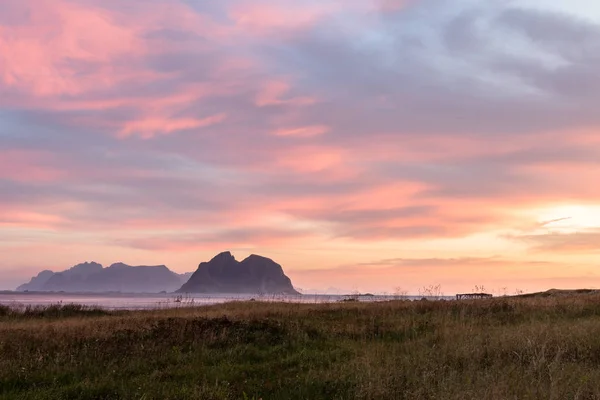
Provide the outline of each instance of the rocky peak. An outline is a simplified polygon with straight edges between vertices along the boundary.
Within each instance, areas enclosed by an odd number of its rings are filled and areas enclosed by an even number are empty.
[[[36,277],[37,278],[43,278],[47,277],[47,278],[51,277],[54,273],[53,271],[49,270],[43,270],[45,271],[41,271]]]
[[[202,262],[187,283],[183,285],[179,292],[188,293],[227,293],[232,294],[237,293],[256,294],[260,293],[283,294],[299,294],[293,287],[289,278],[285,275],[281,266],[268,258],[253,254],[239,263],[230,252],[222,252],[207,262]]]
[[[100,272],[103,270],[103,266],[101,264],[94,262],[86,262],[84,263],[78,264],[66,271],[62,272],[62,274],[75,275],[85,275],[85,276]]]
[[[230,251],[226,251],[221,253],[220,253],[211,259],[210,263],[224,263],[234,261],[236,261],[235,258]]]
[[[111,264],[108,268],[111,269],[118,269],[131,268],[130,266],[121,262]]]

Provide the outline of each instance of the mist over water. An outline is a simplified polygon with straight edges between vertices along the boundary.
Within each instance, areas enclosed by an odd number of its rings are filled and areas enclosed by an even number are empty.
[[[82,294],[60,293],[6,293],[0,295],[0,304],[17,307],[24,306],[47,306],[57,304],[78,304],[88,306],[95,306],[112,310],[136,310],[187,307],[212,305],[235,301],[248,301],[252,300],[261,301],[297,303],[331,303],[347,301],[373,302],[405,299],[406,300],[419,300],[423,296],[385,296],[381,295],[367,296],[345,295],[272,295],[230,294],[212,294],[208,295],[196,294],[185,295],[165,294]],[[439,297],[446,300],[453,299],[453,297]]]

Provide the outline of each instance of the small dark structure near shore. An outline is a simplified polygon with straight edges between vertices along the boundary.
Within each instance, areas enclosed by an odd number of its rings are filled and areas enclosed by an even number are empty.
[[[479,299],[492,298],[493,296],[492,294],[482,293],[470,293],[466,294],[457,294],[456,297],[457,300],[475,299]]]

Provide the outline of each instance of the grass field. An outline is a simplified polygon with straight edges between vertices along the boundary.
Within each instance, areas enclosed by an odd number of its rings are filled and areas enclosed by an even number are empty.
[[[73,306],[15,310],[0,307],[0,399],[403,399],[600,399],[600,294],[573,296],[492,299],[462,302],[448,301],[324,304],[235,303],[201,308],[151,311],[110,312]]]

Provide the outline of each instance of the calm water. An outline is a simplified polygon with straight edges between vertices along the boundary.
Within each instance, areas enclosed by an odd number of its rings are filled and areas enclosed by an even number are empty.
[[[147,309],[170,308],[189,306],[209,305],[235,301],[246,301],[253,299],[260,301],[288,302],[297,303],[329,303],[338,302],[351,297],[340,295],[313,295],[309,294],[292,296],[278,295],[255,296],[249,295],[200,295],[184,296],[179,303],[177,295],[171,294],[138,295],[124,294],[78,294],[56,293],[0,293],[0,304],[18,307],[29,305],[75,304],[97,306],[108,309]],[[385,301],[397,298],[393,296],[360,296],[357,300],[366,302]],[[418,299],[417,297],[406,297],[413,300]]]

